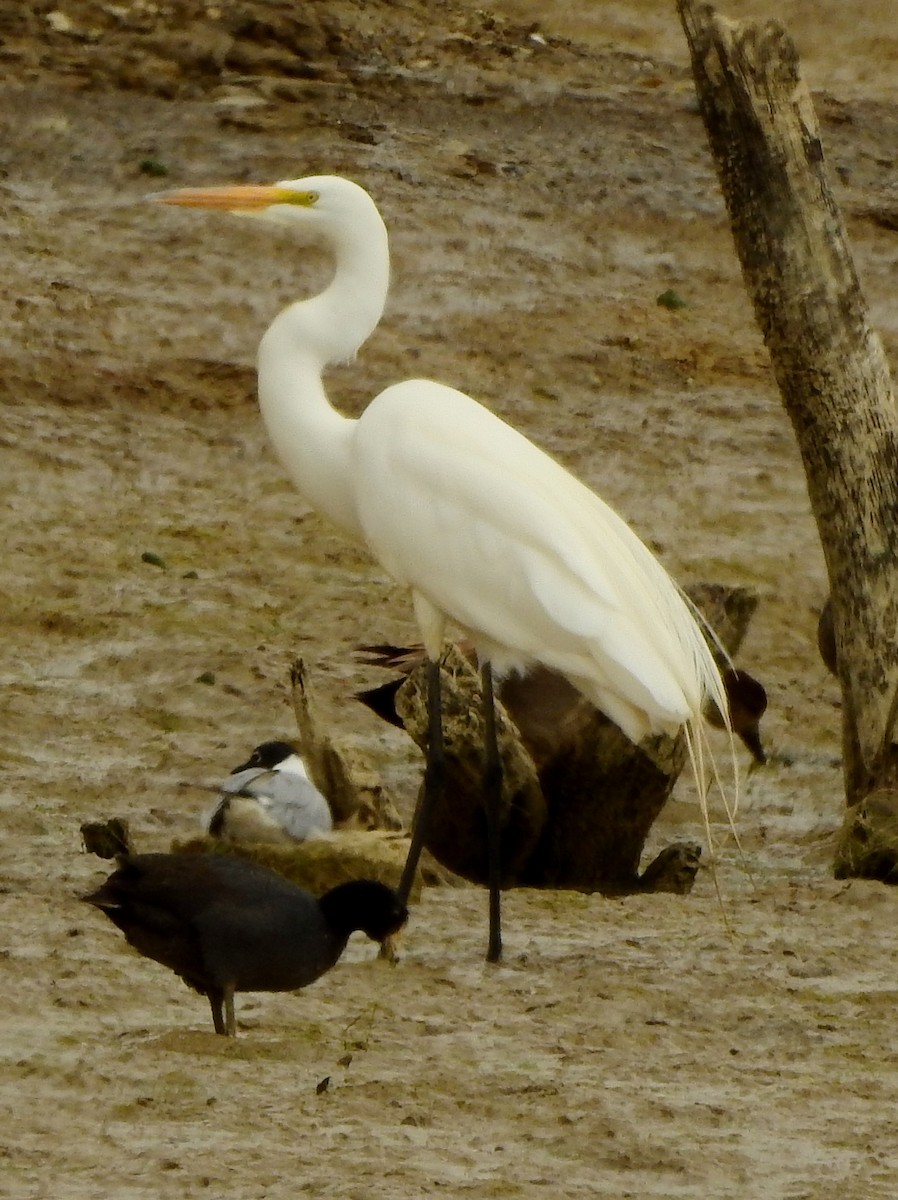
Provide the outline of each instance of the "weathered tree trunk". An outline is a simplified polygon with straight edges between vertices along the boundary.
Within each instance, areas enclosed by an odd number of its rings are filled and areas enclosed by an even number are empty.
[[[640,878],[638,868],[646,837],[668,798],[687,758],[684,737],[652,737],[636,746],[562,677],[538,668],[520,682],[535,701],[534,721],[520,702],[514,704],[519,714],[517,727],[502,704],[497,703],[497,728],[503,765],[503,886],[561,887],[619,893],[636,890],[688,891],[697,868],[699,851],[692,844],[666,854]],[[448,782],[442,804],[430,817],[427,847],[440,864],[474,882],[485,883],[487,876],[486,828],[482,789],[483,740],[478,671],[453,647],[442,659],[443,710]],[[729,653],[737,652],[758,601],[747,589],[700,584],[687,590]],[[396,693],[396,708],[408,733],[426,754],[428,725],[425,669],[422,662]]]
[[[733,24],[694,0],[677,0],[689,45],[698,95],[747,288],[800,449],[830,580],[841,690],[846,801],[852,806],[877,787],[893,785],[898,777],[898,747],[893,743],[898,673],[898,419],[887,362],[878,336],[873,332],[828,176],[814,109],[793,42],[775,21]]]

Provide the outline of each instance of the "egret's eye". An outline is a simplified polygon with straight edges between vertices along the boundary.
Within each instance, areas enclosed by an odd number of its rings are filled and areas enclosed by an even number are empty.
[[[319,201],[319,193],[315,191],[303,190],[297,190],[290,188],[277,188],[278,196],[276,202],[278,203],[302,207],[312,207]]]

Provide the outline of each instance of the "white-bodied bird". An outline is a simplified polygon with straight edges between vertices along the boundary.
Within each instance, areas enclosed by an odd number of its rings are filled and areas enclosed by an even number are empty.
[[[351,359],[380,321],[389,287],[388,231],[368,192],[344,177],[316,176],[264,186],[182,189],[155,196],[162,203],[254,215],[329,247],[335,258],[335,274],[322,293],[281,310],[262,338],[258,358],[260,408],[275,450],[306,501],[354,540],[363,544],[395,581],[409,589],[428,660],[430,740],[425,782],[400,893],[406,899],[427,829],[427,816],[443,775],[438,662],[448,619],[477,646],[484,697],[485,752],[484,785],[490,864],[490,961],[500,958],[500,830],[501,766],[492,717],[493,672],[521,671],[538,662],[564,675],[633,740],[686,727],[693,767],[704,806],[702,710],[707,698],[727,712],[721,676],[702,631],[682,593],[644,544],[604,501],[530,441],[471,397],[427,378],[400,382],[377,394],[357,421],[343,416],[330,404],[321,379],[327,366]]]
[[[333,828],[332,814],[326,799],[310,780],[304,761],[291,743],[274,739],[257,746],[246,762],[235,768],[221,786],[221,797],[206,822],[209,834],[225,841],[243,842],[250,841],[272,842],[299,841],[327,835]]]

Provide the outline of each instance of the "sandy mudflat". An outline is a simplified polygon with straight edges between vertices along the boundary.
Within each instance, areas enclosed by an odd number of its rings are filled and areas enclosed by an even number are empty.
[[[206,8],[197,2],[24,4],[0,0],[2,481],[5,512],[3,706],[0,1195],[22,1200],[147,1200],[202,1196],[411,1200],[416,1196],[893,1200],[897,1184],[895,1021],[896,895],[876,885],[835,883],[828,869],[841,806],[838,691],[815,656],[814,628],[827,584],[799,461],[742,288],[671,3],[595,4],[581,20],[523,0],[489,20],[474,6],[338,1],[290,7],[265,0]],[[271,455],[253,400],[254,346],[275,310],[325,278],[325,261],[235,220],[155,209],[140,200],[153,187],[291,177],[313,172],[349,173],[376,195],[391,229],[396,274],[386,319],[356,363],[333,373],[329,387],[348,414],[389,381],[424,373],[473,392],[595,485],[652,543],[678,578],[752,585],[762,600],[740,661],[768,684],[770,765],[746,780],[740,824],[751,879],[719,828],[727,930],[707,870],[688,899],[519,893],[508,896],[505,964],[485,967],[485,898],[474,889],[430,889],[413,914],[398,967],[385,966],[362,939],[330,976],[303,995],[242,998],[237,1043],[213,1037],[205,1003],[164,970],[129,953],[114,929],[73,898],[103,875],[103,863],[80,852],[80,821],[126,814],[145,849],[194,829],[212,783],[264,738],[293,731],[284,675],[294,653],[305,656],[336,734],[409,811],[420,766],[407,742],[346,698],[375,675],[352,662],[355,643],[415,637],[405,597],[303,505]],[[833,0],[751,7],[786,16],[803,51],[864,288],[893,362],[898,341],[894,296],[898,239],[876,215],[896,206],[895,22],[886,3],[864,5],[860,19]],[[652,841],[702,834],[685,786]],[[675,311],[655,303],[670,288],[687,302]]]

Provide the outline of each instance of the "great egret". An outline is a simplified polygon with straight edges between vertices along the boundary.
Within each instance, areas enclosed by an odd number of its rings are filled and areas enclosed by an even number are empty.
[[[327,801],[310,780],[303,760],[292,743],[276,740],[263,743],[254,749],[248,760],[235,769],[222,785],[220,800],[207,821],[208,833],[225,841],[257,841],[268,842],[301,841],[327,834],[333,829],[333,818]]]
[[[381,943],[400,929],[408,917],[406,906],[390,888],[377,881],[361,880],[338,885],[318,899],[269,868],[241,859],[220,855],[153,853],[120,857],[118,868],[99,888],[81,898],[105,913],[137,951],[174,971],[191,987],[209,999],[216,1033],[235,1036],[234,993],[245,991],[291,991],[311,984],[338,962],[351,933],[359,929]]]
[[[635,742],[651,732],[675,732],[684,726],[703,807],[706,802],[701,714],[707,698],[727,712],[721,676],[701,629],[676,584],[626,523],[599,497],[529,440],[472,398],[437,382],[419,378],[390,386],[375,397],[358,420],[348,419],[331,407],[321,379],[326,366],[352,358],[380,321],[387,295],[389,271],[388,231],[368,192],[343,177],[315,176],[263,186],[181,189],[156,195],[161,203],[254,215],[326,244],[336,258],[334,276],[322,293],[281,310],[262,338],[258,356],[259,404],[275,450],[305,499],[351,538],[364,544],[396,582],[408,588],[428,660],[430,735],[425,782],[400,893],[406,899],[426,832],[427,814],[443,776],[438,662],[447,620],[453,620],[475,644],[481,666],[485,730],[484,783],[490,862],[490,931],[488,960],[501,957],[499,842],[501,767],[492,719],[493,669],[501,675],[539,662],[566,677]]]

